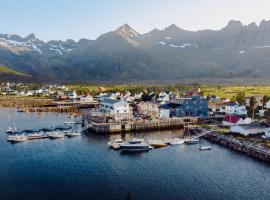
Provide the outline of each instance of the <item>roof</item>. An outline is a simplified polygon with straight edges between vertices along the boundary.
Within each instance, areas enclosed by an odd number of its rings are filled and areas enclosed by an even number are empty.
[[[230,115],[226,115],[223,120],[224,121],[232,123],[237,123],[241,118],[242,117]]]
[[[236,106],[238,104],[236,102],[232,101],[229,102],[225,104],[228,106]]]
[[[170,109],[170,107],[166,104],[159,106],[160,109]]]

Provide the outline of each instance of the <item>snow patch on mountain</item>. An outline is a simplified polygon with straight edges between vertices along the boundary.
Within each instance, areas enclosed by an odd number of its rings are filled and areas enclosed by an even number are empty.
[[[241,55],[245,53],[245,50],[241,50],[239,53],[239,55]]]

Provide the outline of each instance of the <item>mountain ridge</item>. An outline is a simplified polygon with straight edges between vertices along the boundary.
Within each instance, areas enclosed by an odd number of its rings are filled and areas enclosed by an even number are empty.
[[[262,20],[258,26],[255,22],[244,26],[240,21],[231,20],[225,27],[219,30],[210,30],[190,31],[182,29],[173,24],[161,30],[155,29],[147,33],[141,34],[132,28],[127,23],[112,31],[101,35],[95,40],[81,39],[77,42],[70,39],[64,41],[60,40],[53,40],[45,42],[36,38],[35,34],[30,34],[24,38],[17,35],[0,34],[0,64],[8,66],[15,70],[27,73],[37,80],[58,80],[81,81],[112,81],[121,80],[125,81],[134,80],[140,81],[145,80],[177,80],[203,78],[209,79],[240,78],[267,78],[270,74],[270,21]]]

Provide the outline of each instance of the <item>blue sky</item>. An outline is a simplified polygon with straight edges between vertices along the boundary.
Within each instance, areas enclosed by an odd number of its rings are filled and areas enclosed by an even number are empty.
[[[163,29],[173,23],[180,27],[188,30],[209,29],[219,29],[225,26],[230,19],[240,20],[244,25],[254,21],[258,23],[263,19],[270,20],[270,0],[0,0],[1,9],[0,14],[0,33],[18,34],[25,36],[31,33],[35,33],[37,37],[44,40],[57,39],[64,39],[71,38],[77,40],[83,37],[85,38],[94,39],[101,34],[115,29],[121,25],[127,23],[136,30],[143,34],[155,28]]]

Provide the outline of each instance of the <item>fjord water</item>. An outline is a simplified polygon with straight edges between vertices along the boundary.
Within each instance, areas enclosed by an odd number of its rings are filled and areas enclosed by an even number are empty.
[[[68,115],[52,113],[41,116],[35,113],[19,113],[12,109],[0,109],[0,200],[22,199],[35,200],[63,199],[67,200],[94,199],[203,199],[211,200],[222,199],[270,199],[270,166],[266,164],[230,150],[203,140],[201,145],[212,145],[212,150],[201,152],[198,149],[200,145],[194,145],[188,146],[184,145],[155,149],[143,154],[122,154],[118,151],[108,149],[107,144],[108,140],[119,136],[98,135],[90,133],[81,137],[51,140],[47,139],[30,141],[10,145],[6,140],[7,135],[4,130],[15,123],[18,128],[39,128],[45,125],[57,125],[65,121],[70,121]],[[181,135],[181,131],[167,131],[163,132],[133,134],[137,137],[150,138],[159,137],[166,138]],[[128,134],[123,137],[129,138],[133,136]]]

